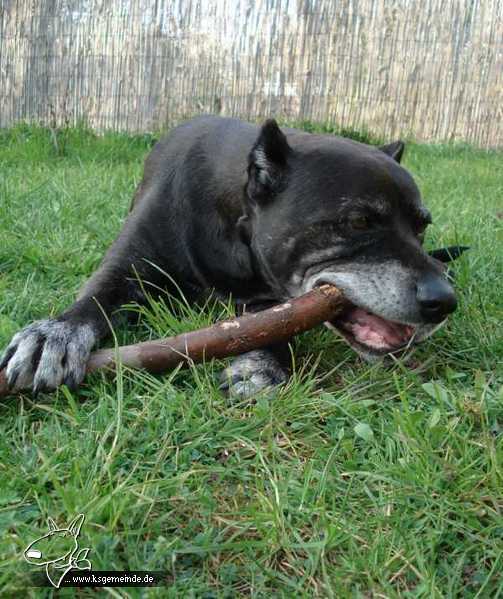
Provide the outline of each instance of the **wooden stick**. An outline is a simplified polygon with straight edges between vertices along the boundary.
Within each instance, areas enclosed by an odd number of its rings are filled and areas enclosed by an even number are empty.
[[[342,294],[337,288],[331,285],[322,285],[299,297],[260,312],[244,314],[240,317],[217,323],[209,327],[183,334],[154,341],[149,341],[117,348],[99,350],[91,354],[87,367],[87,374],[103,368],[114,369],[117,354],[122,365],[146,370],[153,373],[161,373],[169,370],[180,364],[197,363],[214,358],[221,358],[240,354],[269,345],[287,341],[295,335],[308,330],[325,321],[331,320],[341,312],[346,304]],[[0,397],[16,392],[9,391],[4,371],[0,371]]]

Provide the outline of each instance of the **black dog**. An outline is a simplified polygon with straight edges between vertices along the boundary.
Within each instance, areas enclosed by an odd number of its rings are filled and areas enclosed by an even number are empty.
[[[130,215],[99,269],[84,286],[76,302],[58,318],[35,322],[14,336],[4,355],[0,367],[7,367],[7,380],[13,388],[53,389],[63,383],[73,387],[82,380],[91,348],[110,332],[106,317],[126,302],[145,301],[139,279],[152,290],[160,286],[175,294],[178,287],[189,300],[194,300],[209,288],[224,297],[230,294],[251,310],[301,294],[325,281],[336,284],[355,305],[331,325],[359,352],[370,358],[393,352],[425,339],[456,307],[456,296],[444,275],[442,266],[423,251],[422,236],[431,219],[411,175],[399,164],[404,149],[401,141],[379,148],[330,135],[316,135],[290,129],[280,130],[272,119],[261,128],[234,119],[202,116],[178,127],[155,146],[145,162],[144,177],[135,195]],[[232,391],[245,396],[287,379],[284,347],[250,352],[235,359],[225,374]]]

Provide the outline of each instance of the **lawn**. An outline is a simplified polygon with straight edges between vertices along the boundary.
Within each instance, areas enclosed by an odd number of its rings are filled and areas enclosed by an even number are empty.
[[[328,330],[315,330],[296,340],[296,369],[290,384],[276,394],[247,402],[230,401],[217,390],[222,361],[159,377],[123,370],[114,381],[96,374],[79,390],[4,399],[0,405],[0,587],[6,595],[50,595],[52,590],[27,588],[34,567],[23,562],[22,549],[47,531],[47,516],[63,526],[81,512],[86,516],[80,537],[80,547],[88,547],[93,570],[166,570],[169,586],[155,589],[113,589],[111,596],[214,597],[309,597],[503,597],[503,495],[502,248],[503,152],[482,152],[465,146],[408,145],[403,163],[412,171],[435,218],[426,242],[429,247],[461,243],[472,247],[455,265],[460,308],[441,331],[417,351],[412,364],[366,365]],[[36,127],[20,126],[0,134],[0,348],[21,327],[35,319],[57,314],[70,302],[120,228],[152,140],[151,136],[95,135],[80,128],[53,133]],[[226,314],[229,308],[216,303],[204,310],[182,309],[175,317],[165,304],[152,304],[134,329],[116,331],[120,343],[194,328]],[[79,596],[95,596],[95,591],[82,589]]]

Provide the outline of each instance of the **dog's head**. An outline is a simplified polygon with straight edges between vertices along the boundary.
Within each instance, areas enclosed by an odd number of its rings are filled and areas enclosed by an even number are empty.
[[[425,252],[422,246],[425,229],[431,221],[430,213],[422,203],[419,191],[412,177],[400,164],[404,144],[398,142],[379,148],[327,135],[312,135],[291,131],[285,136],[274,121],[267,121],[250,153],[246,189],[247,214],[238,223],[250,244],[258,268],[271,286],[282,296],[297,296],[323,283],[332,283],[341,289],[351,304],[339,318],[330,324],[360,353],[370,358],[396,351],[423,339],[433,332],[456,307],[456,297],[444,274],[444,267]]]

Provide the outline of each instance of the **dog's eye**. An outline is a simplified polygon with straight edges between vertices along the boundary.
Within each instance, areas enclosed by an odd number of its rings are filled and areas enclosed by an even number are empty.
[[[350,224],[353,229],[360,230],[364,230],[368,228],[369,226],[369,221],[368,217],[364,216],[352,216],[350,219]]]

